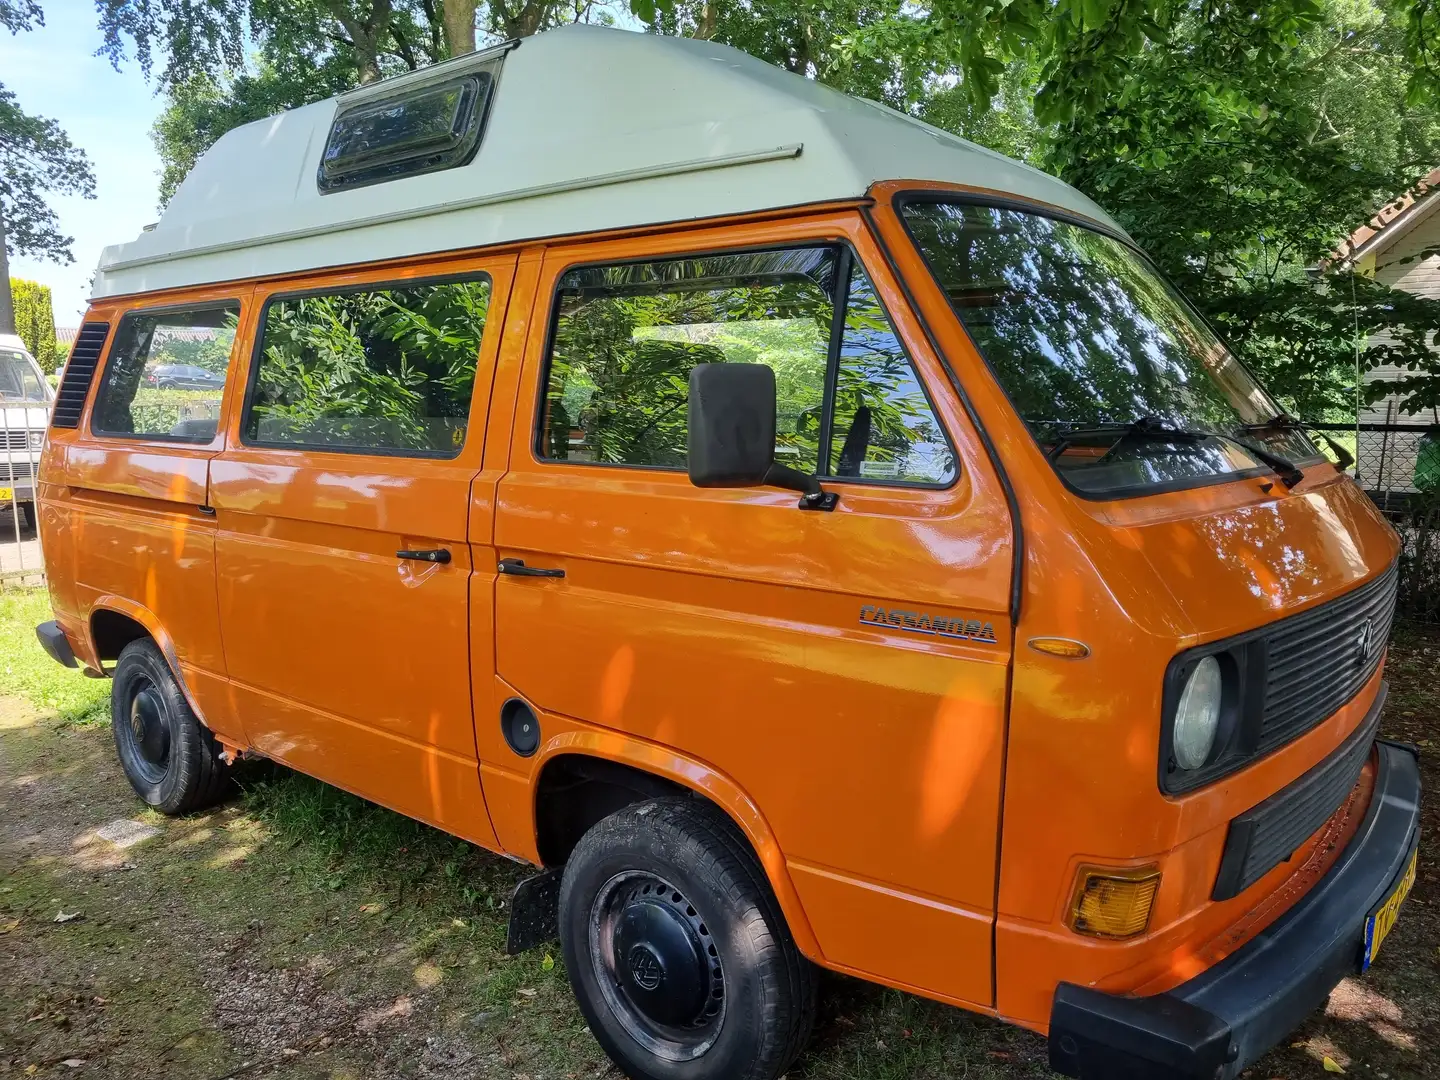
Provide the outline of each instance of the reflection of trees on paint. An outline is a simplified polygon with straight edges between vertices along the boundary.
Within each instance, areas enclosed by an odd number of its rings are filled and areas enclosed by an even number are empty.
[[[488,279],[349,292],[274,301],[267,307],[260,367],[247,429],[249,437],[262,441],[454,453],[463,441],[490,292]]]
[[[777,457],[792,467],[813,473],[820,469],[819,452],[834,308],[835,249],[822,248],[723,256],[575,270],[562,279],[546,403],[546,453],[556,458],[674,468],[686,465],[689,372],[699,362],[765,363],[775,372],[777,391]],[[865,460],[894,463],[888,473],[902,479],[947,480],[953,467],[946,444],[906,358],[862,273],[854,274],[838,371],[831,472],[860,407],[869,408],[871,436]],[[905,464],[917,444],[923,451],[914,457],[929,471],[917,474]]]

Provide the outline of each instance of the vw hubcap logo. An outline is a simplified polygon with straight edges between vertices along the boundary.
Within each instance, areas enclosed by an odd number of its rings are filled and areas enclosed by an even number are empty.
[[[638,944],[631,949],[627,958],[627,963],[632,980],[641,989],[648,992],[658,989],[663,979],[663,969],[656,955],[646,945]]]

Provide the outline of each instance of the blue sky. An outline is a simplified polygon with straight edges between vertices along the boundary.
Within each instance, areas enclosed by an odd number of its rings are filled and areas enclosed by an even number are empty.
[[[43,0],[47,26],[13,37],[0,29],[0,81],[16,95],[21,109],[59,121],[74,143],[89,154],[96,180],[96,199],[51,198],[63,232],[74,237],[74,264],[64,265],[11,255],[11,275],[36,280],[52,287],[56,325],[77,325],[84,310],[90,275],[105,244],[133,239],[145,224],[156,221],[159,162],[148,133],[163,104],[132,60],[117,74],[106,60],[93,55],[101,42],[92,0]]]

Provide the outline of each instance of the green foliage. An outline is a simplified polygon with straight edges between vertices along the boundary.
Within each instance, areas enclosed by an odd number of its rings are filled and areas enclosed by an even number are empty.
[[[490,292],[489,280],[324,295],[272,303],[266,314],[263,351],[252,416],[252,435],[264,440],[331,445],[373,446],[455,453],[463,441]]]
[[[33,281],[12,278],[10,282],[16,328],[27,349],[46,373],[54,372],[59,362],[50,288]]]
[[[1440,326],[1440,304],[1387,289],[1326,260],[1343,237],[1440,159],[1440,114],[1404,104],[1408,79],[1399,32],[1387,13],[1367,0],[1333,0],[1287,51],[1243,48],[1250,32],[1198,16],[1177,20],[1163,40],[1133,59],[1129,82],[1110,104],[1073,117],[1053,134],[1048,159],[1055,169],[1110,210],[1207,314],[1293,413],[1318,418],[1353,414],[1356,352],[1371,334],[1387,331],[1388,342],[1372,351],[1369,361],[1404,365],[1424,359],[1427,338]],[[1329,267],[1318,283],[1306,270]]]
[[[10,253],[18,253],[72,263],[70,248],[72,238],[61,233],[56,216],[45,201],[48,194],[94,196],[94,179],[87,156],[73,144],[55,121],[23,112],[14,94],[0,85],[0,227],[0,244]]]
[[[166,433],[172,431],[178,423],[184,420],[219,419],[220,393],[212,390],[179,390],[152,388],[140,388],[136,392],[130,406],[130,415],[136,432],[151,432]]]

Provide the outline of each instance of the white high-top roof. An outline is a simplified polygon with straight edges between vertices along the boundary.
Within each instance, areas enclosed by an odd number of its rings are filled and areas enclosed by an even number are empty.
[[[199,160],[156,225],[131,242],[105,248],[95,280],[95,298],[589,231],[686,220],[863,196],[874,182],[889,179],[949,181],[1040,200],[1114,226],[1093,202],[1061,181],[877,104],[852,98],[720,44],[576,25],[379,83],[229,131]],[[462,167],[321,195],[316,174],[337,106],[494,63],[503,54],[483,139],[473,161]]]

